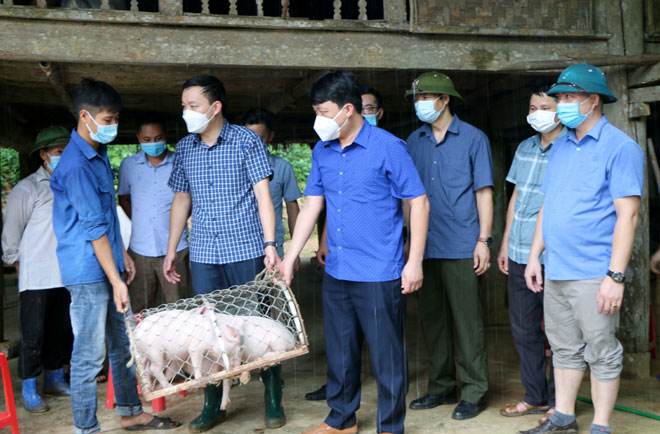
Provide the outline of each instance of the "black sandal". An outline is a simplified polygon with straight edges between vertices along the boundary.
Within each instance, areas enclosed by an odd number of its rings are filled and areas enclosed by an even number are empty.
[[[107,382],[108,380],[108,378],[104,368],[102,368],[97,374],[95,377],[97,384],[102,384]]]
[[[176,421],[172,421],[171,418],[167,417],[162,418],[154,415],[150,422],[146,424],[134,425],[129,427],[125,427],[124,430],[129,431],[135,431],[158,430],[167,430],[179,427],[181,424]]]

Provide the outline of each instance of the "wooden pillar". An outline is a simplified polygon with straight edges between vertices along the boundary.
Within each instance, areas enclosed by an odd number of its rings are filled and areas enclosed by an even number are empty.
[[[632,256],[629,264],[628,275],[621,314],[621,320],[618,336],[625,350],[623,374],[632,377],[648,377],[650,373],[650,355],[648,348],[650,288],[649,251],[649,221],[647,176],[641,201],[640,214],[634,242]],[[608,31],[613,35],[609,42],[609,55],[636,55],[643,54],[643,0],[605,0]],[[605,113],[611,123],[625,132],[631,137],[645,150],[646,136],[646,126],[644,118],[630,119],[630,107],[628,95],[628,75],[625,65],[605,68],[609,86],[618,99],[617,103],[605,105]]]

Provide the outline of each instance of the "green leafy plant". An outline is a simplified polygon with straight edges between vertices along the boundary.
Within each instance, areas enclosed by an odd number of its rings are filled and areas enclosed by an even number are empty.
[[[140,151],[140,145],[112,145],[108,147],[108,157],[110,164],[115,176],[114,177],[115,188],[117,188],[118,180],[119,168],[122,161],[126,158],[131,156]]]
[[[13,187],[20,179],[19,159],[19,155],[16,150],[9,148],[0,148],[0,182],[1,190],[0,190],[2,201],[2,209],[4,209],[6,204],[6,197]]]
[[[311,168],[311,157],[312,151],[309,145],[302,143],[294,143],[286,145],[281,145],[276,149],[269,145],[269,150],[272,154],[280,157],[288,161],[292,166],[301,191],[303,191]]]

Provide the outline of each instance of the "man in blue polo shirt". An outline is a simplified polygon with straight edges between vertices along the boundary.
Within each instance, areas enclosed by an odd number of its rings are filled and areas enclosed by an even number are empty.
[[[292,165],[283,158],[268,153],[269,162],[273,171],[273,177],[269,184],[271,196],[275,210],[276,224],[275,236],[278,255],[284,258],[284,238],[285,232],[282,218],[283,210],[282,202],[286,204],[288,226],[291,236],[294,232],[295,224],[300,210],[297,200],[301,195]],[[275,135],[274,124],[274,114],[267,109],[252,108],[247,111],[244,117],[244,126],[259,135],[265,145],[269,146]]]
[[[151,112],[143,115],[137,120],[137,135],[142,151],[123,160],[119,169],[118,192],[118,202],[132,223],[131,237],[127,252],[135,262],[136,277],[129,286],[132,310],[136,312],[156,306],[157,292],[160,287],[165,303],[171,303],[187,296],[188,272],[187,228],[185,228],[177,248],[177,269],[182,276],[179,282],[173,283],[166,280],[163,273],[162,263],[167,250],[171,204],[175,193],[167,185],[174,162],[174,154],[167,149],[165,120],[159,114]]]
[[[122,106],[119,94],[107,83],[84,78],[75,91],[74,104],[78,122],[51,178],[51,186],[54,195],[53,210],[53,226],[57,239],[57,254],[63,283],[71,295],[70,314],[74,340],[71,362],[71,401],[75,434],[95,434],[100,432],[100,425],[96,415],[97,405],[96,376],[104,364],[106,339],[115,393],[116,409],[123,427],[133,430],[157,428],[166,429],[177,427],[177,422],[144,413],[137,393],[134,368],[126,368],[131,356],[122,312],[130,311],[128,289],[121,275],[126,270],[128,284],[135,277],[134,261],[127,255],[122,243],[115,202],[114,177],[107,155],[107,144],[113,141],[117,134],[119,114]]]
[[[177,282],[182,278],[176,269],[177,247],[187,223],[188,216],[192,215],[192,230],[189,244],[192,283],[194,294],[202,294],[249,282],[266,266],[270,269],[279,262],[275,239],[275,213],[269,190],[269,179],[272,174],[265,146],[258,135],[244,127],[232,124],[224,118],[228,98],[223,83],[214,76],[200,75],[185,81],[182,94],[183,118],[190,134],[179,141],[169,185],[175,193],[170,214],[170,229],[167,254],[163,262],[163,271],[168,281]],[[284,426],[286,419],[282,405],[281,366],[277,365],[261,372],[261,377],[266,388],[265,399],[265,422],[268,429]],[[190,432],[202,432],[210,429],[226,417],[226,411],[220,409],[223,388],[210,385],[205,388],[205,401],[202,413],[189,424]]]
[[[408,148],[429,196],[431,213],[424,263],[425,285],[419,293],[419,304],[422,329],[430,359],[427,394],[411,402],[410,408],[415,410],[428,409],[457,402],[456,366],[461,380],[461,400],[451,416],[460,420],[475,417],[485,409],[484,397],[488,389],[488,372],[483,318],[477,277],[485,273],[490,266],[491,229],[493,216],[492,182],[492,161],[489,141],[484,133],[452,113],[450,103],[455,99],[462,99],[448,76],[438,72],[427,72],[416,78],[406,96],[414,96],[416,114],[424,124],[410,135],[407,141]],[[454,347],[458,351],[454,360]]]
[[[542,191],[545,195],[543,205],[539,214],[525,274],[528,287],[535,292],[544,291],[545,330],[552,349],[556,389],[556,412],[547,420],[535,428],[520,433],[532,434],[552,432],[578,433],[575,415],[575,400],[588,363],[591,371],[591,387],[594,411],[590,434],[610,433],[609,420],[617,397],[624,350],[615,336],[624,289],[625,275],[633,244],[643,186],[644,155],[640,147],[627,135],[609,123],[602,110],[603,104],[615,102],[616,98],[608,87],[606,77],[599,68],[582,63],[570,66],[564,70],[548,93],[560,97],[557,109],[559,120],[570,129],[567,135],[556,141],[549,157],[549,163]],[[545,283],[539,257],[545,249]]]
[[[405,294],[415,292],[422,284],[422,260],[428,222],[428,203],[423,186],[403,142],[389,133],[366,122],[360,114],[362,105],[360,91],[355,74],[341,70],[322,74],[314,83],[311,90],[312,105],[317,116],[313,127],[321,139],[313,149],[312,166],[305,190],[308,199],[300,214],[289,250],[279,268],[282,278],[288,282],[292,279],[294,262],[310,235],[324,204],[327,208],[327,241],[329,253],[326,259],[323,287],[324,332],[328,362],[327,379],[327,402],[332,411],[320,426],[307,430],[303,434],[354,434],[358,432],[356,413],[360,405],[360,374],[362,341],[365,337],[371,352],[378,390],[378,410],[377,433],[404,434],[405,400],[408,386],[407,363],[403,342],[405,311]],[[404,260],[402,231],[403,215],[401,200],[405,201],[410,212],[411,242],[408,260]]]

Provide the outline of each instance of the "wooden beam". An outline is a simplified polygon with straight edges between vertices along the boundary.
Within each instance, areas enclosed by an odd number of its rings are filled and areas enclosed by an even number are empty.
[[[627,56],[623,55],[591,56],[573,56],[569,59],[553,60],[530,62],[524,62],[507,65],[501,68],[500,71],[518,71],[541,70],[561,70],[569,66],[578,62],[584,62],[598,67],[607,66],[635,66],[652,65],[660,62],[660,54],[645,54],[643,55],[633,55]]]
[[[629,118],[632,119],[646,117],[650,116],[651,112],[649,104],[644,103],[631,103],[629,106]]]
[[[629,86],[633,87],[646,86],[650,84],[655,84],[660,82],[660,62],[659,62],[649,66],[643,66],[629,72]]]
[[[153,27],[100,23],[94,25],[94,32],[104,38],[87,38],[82,45],[80,37],[90,31],[90,23],[41,20],[26,21],[0,18],[0,56],[3,60],[44,61],[157,65],[197,65],[306,68],[315,69],[335,69],[339,65],[349,69],[458,70],[462,71],[477,70],[492,71],[499,70],[519,59],[526,59],[530,62],[565,59],[571,56],[585,57],[596,54],[607,55],[607,43],[603,41],[576,39],[543,41],[543,50],[539,50],[539,41],[480,37],[476,36],[453,37],[373,32],[314,32],[295,30],[200,28],[186,28],[175,26]],[[155,44],[154,40],[167,41],[167,44]]]
[[[629,91],[629,98],[631,103],[643,102],[646,103],[660,101],[660,85],[656,86],[631,89]]]
[[[62,78],[59,69],[56,64],[45,62],[39,62],[40,67],[46,76],[53,89],[65,105],[73,117],[77,119],[72,98],[64,86]]]

